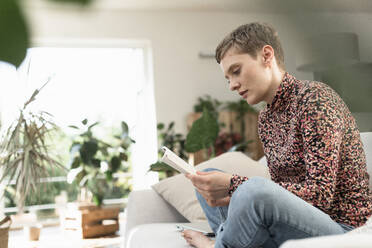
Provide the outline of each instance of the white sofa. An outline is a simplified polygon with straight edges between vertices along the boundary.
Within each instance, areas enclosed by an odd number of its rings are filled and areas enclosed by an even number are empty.
[[[129,248],[174,248],[189,247],[177,230],[175,224],[189,222],[180,213],[153,190],[144,190],[140,191],[135,191],[130,194],[126,211],[127,221],[125,229],[125,242],[124,247]],[[340,248],[372,248],[372,232],[368,235],[358,234],[328,236],[299,240],[287,241],[280,248],[303,248],[318,247],[331,248],[335,247]],[[367,158],[368,173],[372,176],[372,132],[361,134],[362,140]],[[372,190],[372,177],[369,184]]]

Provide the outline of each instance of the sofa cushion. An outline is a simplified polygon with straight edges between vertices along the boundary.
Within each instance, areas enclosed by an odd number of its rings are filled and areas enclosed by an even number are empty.
[[[132,191],[128,198],[128,203],[125,210],[126,218],[124,233],[126,238],[132,228],[136,226],[149,223],[180,222],[187,222],[187,220],[173,207],[168,203],[158,194],[154,190],[148,189],[150,190],[140,190]]]
[[[190,181],[182,174],[181,174],[163,180],[151,187],[158,193],[169,203],[182,214],[185,218],[191,222],[207,220],[196,197],[194,188]],[[202,170],[208,168],[215,168],[230,173],[235,173],[239,175],[250,177],[255,176],[261,176],[269,179],[270,177],[267,167],[252,159],[240,152],[229,152],[202,163],[196,166],[197,170]]]
[[[156,223],[152,224],[146,224],[137,226],[133,228],[125,242],[126,243],[125,247],[130,248],[165,248],[186,247],[190,247],[177,229],[176,226],[177,223]]]

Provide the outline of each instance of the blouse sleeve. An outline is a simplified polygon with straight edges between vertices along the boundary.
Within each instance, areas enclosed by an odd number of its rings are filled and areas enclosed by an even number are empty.
[[[236,175],[237,174],[233,174],[230,180],[230,185],[228,193],[230,197],[238,187],[240,185],[244,182],[248,180],[248,177]]]
[[[303,106],[301,117],[301,122],[300,127],[302,132],[304,159],[306,170],[306,175],[305,179],[302,183],[280,182],[280,185],[301,198],[315,206],[320,206],[324,209],[329,209],[334,198],[335,188],[336,184],[337,170],[339,165],[340,159],[343,128],[343,121],[339,103],[339,97],[332,92],[327,92],[327,94],[322,94],[325,92],[317,92],[312,94]]]

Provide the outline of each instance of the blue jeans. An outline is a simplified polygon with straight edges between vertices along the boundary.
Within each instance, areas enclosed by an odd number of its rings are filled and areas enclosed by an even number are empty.
[[[271,248],[278,247],[287,240],[292,239],[298,239],[324,235],[341,234],[351,230],[352,227],[335,222],[325,213],[286,190],[277,184],[267,179],[259,177],[252,177],[247,181],[240,185],[232,195],[229,206],[223,207],[210,207],[202,196],[197,191],[197,197],[205,213],[209,223],[216,236],[215,248],[251,248],[256,247]],[[214,169],[206,169],[209,171]]]

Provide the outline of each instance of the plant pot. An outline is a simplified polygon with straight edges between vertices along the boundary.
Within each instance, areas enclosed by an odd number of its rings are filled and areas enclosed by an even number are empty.
[[[7,216],[2,220],[0,222],[0,248],[8,248],[8,243],[9,229],[11,224],[11,220],[9,216]]]
[[[37,224],[35,225],[25,226],[24,229],[24,234],[26,238],[27,239],[31,241],[38,241],[39,239],[40,234],[42,227],[42,225],[41,224]]]

